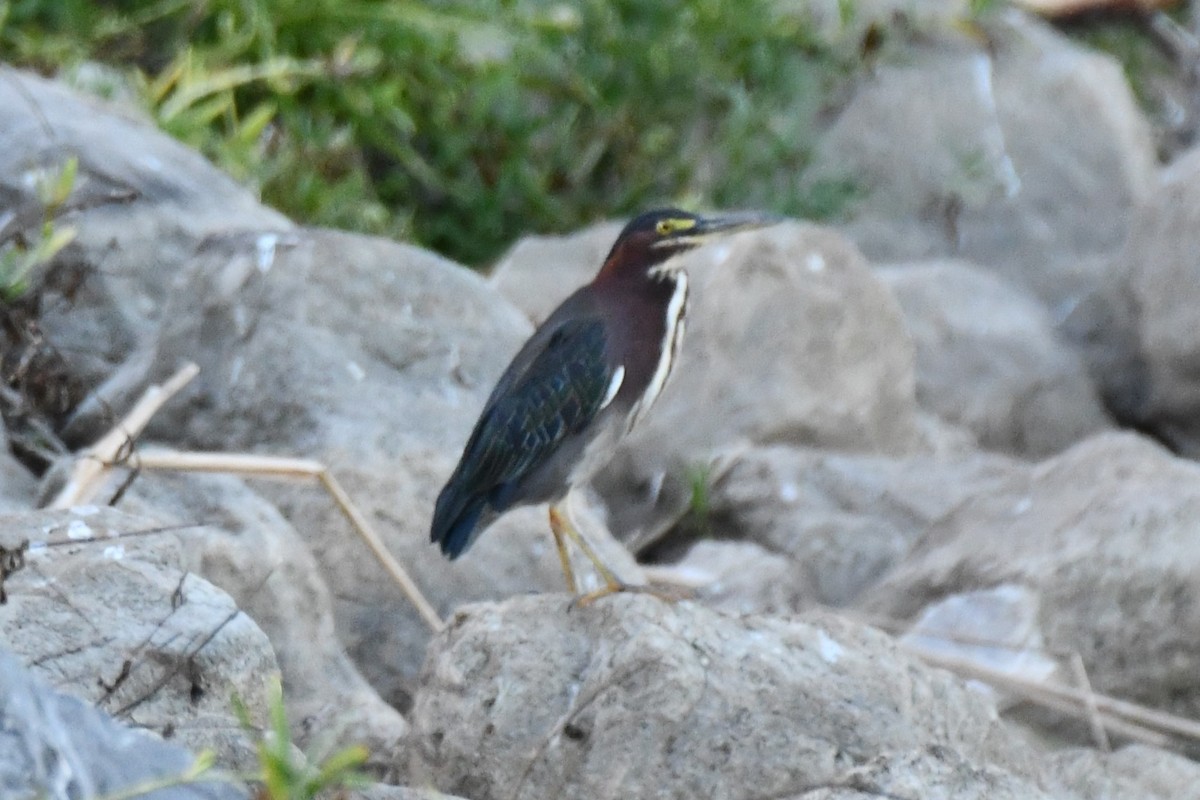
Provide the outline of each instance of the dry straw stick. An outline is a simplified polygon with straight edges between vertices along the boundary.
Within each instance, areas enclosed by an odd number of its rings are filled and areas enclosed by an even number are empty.
[[[64,486],[47,506],[51,509],[62,509],[90,502],[100,490],[112,466],[122,460],[122,456],[141,433],[154,415],[167,401],[185,387],[199,372],[199,367],[190,361],[163,384],[149,387],[125,418],[98,441],[80,453]]]
[[[118,466],[159,470],[224,473],[266,477],[315,478],[328,492],[338,507],[431,629],[437,632],[443,625],[441,618],[400,563],[392,555],[367,519],[357,508],[341,485],[324,465],[315,460],[233,453],[194,453],[157,450],[130,452],[131,446],[158,410],[198,374],[199,368],[190,362],[162,385],[150,387],[124,419],[97,442],[80,453],[64,486],[47,507],[59,510],[92,502],[103,486],[112,469]]]
[[[930,665],[951,671],[963,677],[974,678],[1038,704],[1089,720],[1093,717],[1102,721],[1106,730],[1157,746],[1171,746],[1167,736],[1176,736],[1200,743],[1200,722],[1086,690],[1077,689],[1053,682],[1031,680],[987,667],[967,658],[947,656],[916,647],[905,647]]]
[[[364,515],[358,509],[338,481],[324,465],[314,460],[233,453],[195,453],[153,449],[137,451],[130,459],[130,466],[156,470],[196,472],[230,473],[256,477],[316,478],[333,499],[340,510],[363,539],[384,568],[401,589],[431,629],[439,631],[444,623],[404,568],[394,557]]]
[[[1099,749],[1105,752],[1111,752],[1112,749],[1103,720],[1096,701],[1097,696],[1092,687],[1083,659],[1079,652],[1072,652],[1070,660],[1072,669],[1076,677],[1076,681],[1083,692],[1086,703],[1086,709],[1093,736]]]
[[[1083,720],[1092,727],[1093,735],[1102,747],[1107,738],[1106,732],[1165,748],[1178,747],[1180,739],[1200,744],[1200,722],[1102,694],[1093,691],[1078,653],[1061,653],[1057,656],[1069,658],[1082,688],[1075,688],[1056,682],[1024,677],[990,667],[968,657],[948,655],[899,640],[900,646],[932,666],[948,670],[964,678],[975,679],[1027,701]],[[898,635],[909,629],[911,623],[890,617],[846,612],[842,609],[841,615]],[[1020,650],[1024,647],[980,637],[950,635],[939,637],[926,633],[925,637],[942,639],[948,642]]]

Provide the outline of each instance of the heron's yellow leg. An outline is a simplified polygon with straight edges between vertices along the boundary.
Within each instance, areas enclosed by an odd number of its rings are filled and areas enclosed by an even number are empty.
[[[564,570],[570,576],[569,583],[574,583],[573,574],[570,570],[569,559],[562,544],[564,537],[568,538],[582,551],[605,582],[604,586],[582,595],[577,594],[574,604],[580,606],[586,606],[603,597],[613,594],[626,592],[651,594],[668,601],[675,601],[683,599],[684,595],[668,590],[662,590],[652,587],[629,584],[621,580],[603,560],[573,524],[565,506],[552,506],[550,512],[552,529],[559,544],[560,557],[563,561]],[[573,592],[579,592],[576,587]]]
[[[571,564],[564,537],[566,529],[570,529],[570,523],[556,505],[549,508],[549,518],[551,530],[553,534],[562,569],[567,583],[568,592],[575,596],[578,592],[578,587]]]
[[[563,506],[553,506],[550,511],[552,522],[552,529],[554,529],[556,519],[559,532],[569,538],[580,549],[593,565],[600,576],[609,586],[618,586],[622,584],[613,571],[599,556],[574,525],[564,504]]]

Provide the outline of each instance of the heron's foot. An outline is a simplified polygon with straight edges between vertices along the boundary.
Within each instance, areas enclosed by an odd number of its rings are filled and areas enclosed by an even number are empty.
[[[631,584],[620,581],[615,581],[590,592],[575,597],[571,603],[571,607],[587,607],[601,598],[620,593],[630,593],[650,595],[668,603],[673,603],[692,598],[692,593],[683,587],[674,587]]]

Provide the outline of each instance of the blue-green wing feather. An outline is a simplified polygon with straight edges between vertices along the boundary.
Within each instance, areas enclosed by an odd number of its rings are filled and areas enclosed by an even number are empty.
[[[540,330],[500,379],[470,437],[458,467],[437,499],[430,537],[453,559],[469,546],[484,515],[505,510],[519,495],[523,480],[545,463],[568,436],[584,429],[599,413],[613,373],[607,357],[604,324],[599,318],[592,316],[579,319],[568,319]]]

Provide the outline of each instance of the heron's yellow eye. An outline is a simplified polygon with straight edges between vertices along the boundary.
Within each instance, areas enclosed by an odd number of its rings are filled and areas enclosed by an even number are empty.
[[[666,236],[676,232],[686,230],[695,226],[695,220],[684,218],[668,218],[657,221],[656,225],[656,232],[661,236]]]

